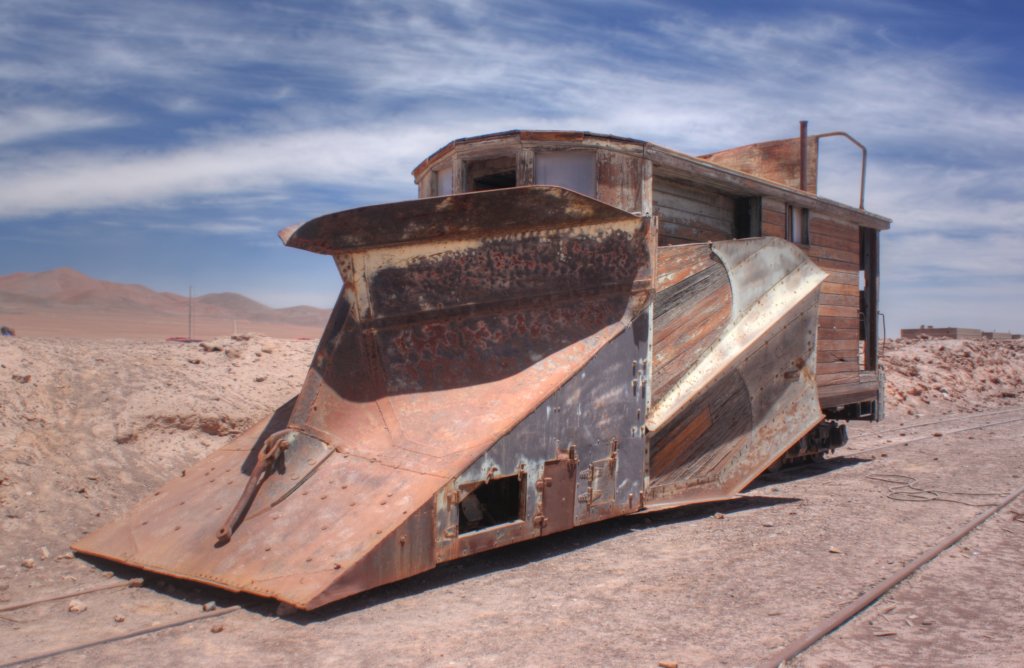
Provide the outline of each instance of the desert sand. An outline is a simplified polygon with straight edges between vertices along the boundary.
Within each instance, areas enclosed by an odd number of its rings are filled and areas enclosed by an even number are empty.
[[[738,501],[618,519],[444,565],[424,575],[362,594],[312,613],[279,618],[270,602],[74,557],[67,548],[77,537],[103,524],[294,395],[300,386],[317,342],[244,335],[193,343],[116,339],[0,337],[0,607],[141,576],[146,585],[0,612],[0,663],[192,616],[206,604],[243,606],[229,615],[61,655],[39,664],[60,666],[221,664],[409,666],[690,665],[754,665],[809,629],[1024,482],[1019,428],[1024,424],[1024,341],[886,341],[888,416],[884,423],[851,425],[852,442],[822,463],[761,478]],[[1018,500],[860,616],[798,658],[797,665],[1012,665],[1024,655],[1024,591],[1018,579],[1024,547],[1024,500]],[[952,493],[912,501],[900,496],[891,476],[907,476],[921,489]]]

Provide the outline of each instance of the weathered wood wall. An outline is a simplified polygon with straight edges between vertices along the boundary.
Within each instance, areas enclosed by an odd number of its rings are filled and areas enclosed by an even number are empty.
[[[699,359],[719,337],[728,321],[732,306],[732,292],[726,269],[705,244],[677,246],[662,246],[657,249],[656,268],[657,273],[654,312],[653,360],[651,386],[652,402],[657,403]]]
[[[809,244],[804,247],[809,257],[830,274],[823,284],[819,311],[817,374],[819,387],[859,382],[859,340],[860,332],[859,309],[859,227],[855,225],[811,210],[809,228]],[[786,203],[766,197],[762,202],[762,232],[764,236],[785,237]]]
[[[736,237],[735,222],[735,198],[708,189],[684,183],[658,174],[656,169],[653,180],[653,198],[654,212],[659,218],[659,245],[677,244],[731,239]]]
[[[794,188],[800,188],[800,138],[792,138],[738,147],[702,156],[706,160],[742,172]],[[806,192],[816,193],[818,164],[818,138],[812,137],[807,140],[807,177]]]
[[[641,158],[599,148],[596,153],[596,199],[632,213],[645,212],[645,192],[649,191],[650,186],[644,181],[649,181],[650,163]]]

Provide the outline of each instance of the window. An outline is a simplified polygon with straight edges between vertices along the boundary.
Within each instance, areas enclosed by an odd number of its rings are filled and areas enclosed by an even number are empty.
[[[787,205],[786,214],[786,238],[796,244],[805,245],[809,245],[809,209],[805,208],[801,208],[791,205]]]
[[[437,170],[435,175],[436,181],[436,196],[445,196],[453,194],[453,169],[449,167]]]
[[[751,197],[747,198],[736,198],[735,203],[734,217],[735,225],[735,238],[743,238],[760,237],[762,233],[762,214],[760,197]]]
[[[596,154],[592,151],[577,151],[545,151],[536,153],[534,166],[535,174],[534,183],[539,184],[560,186],[591,197],[596,197]]]
[[[471,191],[477,191],[513,187],[517,185],[516,170],[516,158],[512,156],[499,157],[467,162],[466,169],[466,181]]]

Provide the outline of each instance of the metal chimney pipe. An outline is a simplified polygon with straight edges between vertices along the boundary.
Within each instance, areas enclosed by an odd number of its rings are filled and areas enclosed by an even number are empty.
[[[802,119],[800,122],[800,165],[799,188],[803,191],[807,191],[807,137],[808,121]]]

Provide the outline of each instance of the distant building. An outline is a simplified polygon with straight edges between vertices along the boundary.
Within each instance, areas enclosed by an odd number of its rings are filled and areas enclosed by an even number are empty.
[[[983,333],[980,329],[953,327],[936,327],[928,325],[922,325],[916,329],[901,329],[901,338],[940,338],[963,339],[978,339],[983,337]]]
[[[985,332],[979,329],[954,327],[936,327],[929,325],[922,325],[917,329],[901,329],[900,337],[905,339],[922,338],[978,339],[982,338],[998,340],[1020,339],[1021,335],[1008,332]]]

